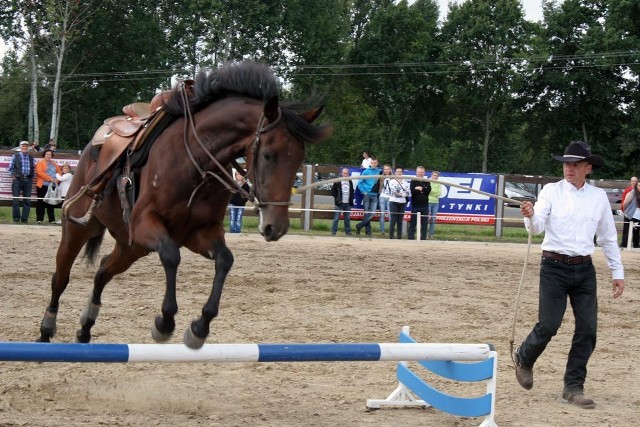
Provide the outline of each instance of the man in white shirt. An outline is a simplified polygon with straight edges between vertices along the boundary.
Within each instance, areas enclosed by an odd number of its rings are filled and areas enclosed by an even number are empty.
[[[363,156],[363,160],[361,164],[361,167],[364,169],[368,169],[371,164],[372,159],[367,151],[364,151],[362,155]]]
[[[572,307],[575,319],[575,329],[564,376],[563,400],[583,408],[594,408],[596,403],[584,395],[584,384],[587,372],[586,365],[596,345],[597,315],[597,294],[596,275],[591,257],[594,251],[594,235],[602,248],[612,274],[613,298],[621,297],[624,289],[624,273],[617,241],[617,231],[606,194],[603,190],[586,183],[586,177],[593,169],[604,165],[602,158],[592,154],[589,146],[585,142],[575,141],[569,144],[563,156],[553,156],[563,164],[564,180],[544,186],[534,207],[530,202],[524,202],[521,207],[527,229],[531,228],[534,234],[546,232],[541,247],[543,251],[540,271],[538,323],[514,353],[517,380],[524,389],[531,389],[533,385],[533,366],[560,327],[566,308],[568,298]]]

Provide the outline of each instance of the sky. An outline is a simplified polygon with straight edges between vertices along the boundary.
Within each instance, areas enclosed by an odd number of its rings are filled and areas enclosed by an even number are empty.
[[[524,10],[526,19],[536,22],[542,20],[542,0],[521,0],[523,5]],[[465,0],[438,0],[440,7],[440,17],[441,21],[446,15],[448,10],[448,5],[449,1],[453,1],[459,3],[463,2]]]

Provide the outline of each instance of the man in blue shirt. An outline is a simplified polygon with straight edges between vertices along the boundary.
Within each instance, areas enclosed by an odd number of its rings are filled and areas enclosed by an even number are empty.
[[[8,171],[13,178],[12,183],[12,213],[14,223],[22,222],[27,224],[30,211],[30,200],[32,189],[32,182],[35,171],[34,164],[34,160],[32,156],[28,154],[29,144],[27,141],[20,141],[20,152],[13,155]],[[23,196],[23,204],[22,215],[20,211],[20,196]]]
[[[356,234],[360,234],[361,229],[365,227],[365,232],[367,236],[371,236],[371,226],[370,222],[376,210],[378,203],[379,179],[364,179],[361,177],[381,175],[382,171],[378,167],[378,160],[373,156],[371,156],[371,163],[369,167],[363,171],[357,187],[363,196],[363,204],[364,216],[363,220],[356,225]]]

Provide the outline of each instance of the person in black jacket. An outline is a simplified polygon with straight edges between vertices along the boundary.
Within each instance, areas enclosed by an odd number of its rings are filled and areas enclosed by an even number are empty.
[[[35,173],[35,162],[33,157],[28,153],[30,144],[26,141],[21,141],[19,145],[20,152],[13,155],[8,170],[12,177],[12,213],[14,223],[27,223],[29,218],[33,178]],[[22,213],[20,211],[20,198],[21,194],[23,206]]]
[[[408,233],[408,240],[414,240],[416,231],[418,212],[421,216],[420,221],[420,240],[426,240],[427,236],[428,217],[429,213],[428,208],[428,197],[431,190],[431,183],[415,180],[410,181],[411,201],[411,215]],[[425,170],[424,166],[418,166],[416,169],[416,176],[420,178],[424,178]]]
[[[335,210],[331,232],[334,237],[337,233],[340,216],[342,212],[344,223],[344,230],[347,236],[352,235],[350,224],[350,217],[351,207],[354,203],[354,188],[351,180],[343,180],[345,181],[335,182],[332,186],[331,193],[334,198]],[[340,174],[344,177],[349,177],[350,173],[348,168],[343,168]]]
[[[231,197],[229,204],[230,214],[229,218],[230,226],[230,233],[239,233],[241,232],[243,216],[247,200],[248,199],[238,192],[234,192]],[[250,190],[249,185],[245,182],[243,176],[236,171],[235,176],[236,181],[242,189],[249,193]]]

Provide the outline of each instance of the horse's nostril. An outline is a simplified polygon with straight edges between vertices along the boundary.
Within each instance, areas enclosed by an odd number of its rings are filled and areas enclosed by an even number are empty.
[[[268,225],[264,228],[263,232],[264,232],[263,234],[267,241],[271,240],[273,231],[273,229],[272,225]]]

